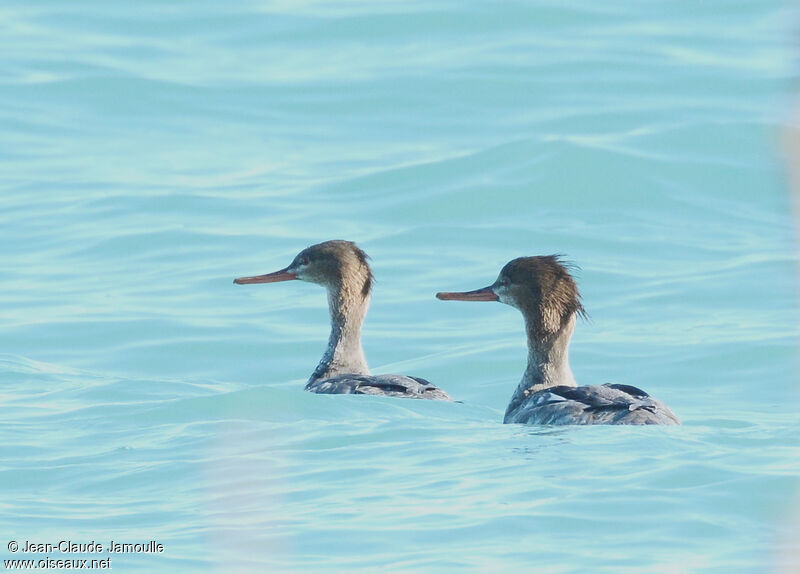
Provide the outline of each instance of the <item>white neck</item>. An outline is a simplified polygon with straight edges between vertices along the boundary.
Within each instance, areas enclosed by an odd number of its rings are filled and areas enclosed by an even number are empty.
[[[328,287],[328,297],[331,320],[331,331],[327,348],[316,368],[309,379],[308,383],[342,374],[356,374],[369,375],[370,372],[361,343],[361,329],[370,301],[370,296],[345,287],[332,285]]]
[[[557,333],[543,336],[526,317],[526,328],[528,340],[528,364],[521,381],[516,389],[508,406],[507,412],[514,410],[530,393],[561,385],[573,387],[577,385],[569,363],[569,345],[575,326],[576,316],[574,313]]]

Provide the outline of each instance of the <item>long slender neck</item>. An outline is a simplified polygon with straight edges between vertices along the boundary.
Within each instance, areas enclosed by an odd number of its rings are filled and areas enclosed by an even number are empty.
[[[348,286],[348,285],[328,285],[328,299],[331,318],[331,331],[327,348],[323,355],[321,360],[309,379],[308,383],[321,379],[329,378],[341,374],[358,374],[369,375],[370,373],[361,343],[361,329],[370,301],[370,296]]]
[[[526,326],[528,345],[528,364],[521,381],[514,393],[506,411],[508,413],[517,408],[529,394],[552,387],[561,385],[568,386],[577,386],[569,362],[569,345],[575,326],[576,316],[574,313],[560,330],[554,334],[543,335],[534,323],[526,318]]]

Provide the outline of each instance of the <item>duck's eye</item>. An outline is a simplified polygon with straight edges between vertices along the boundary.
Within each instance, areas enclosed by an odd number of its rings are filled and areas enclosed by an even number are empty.
[[[300,264],[305,266],[309,264],[309,257],[307,256],[303,256],[300,260]]]
[[[504,287],[508,287],[510,284],[510,280],[507,278],[502,278],[499,282],[500,286]]]

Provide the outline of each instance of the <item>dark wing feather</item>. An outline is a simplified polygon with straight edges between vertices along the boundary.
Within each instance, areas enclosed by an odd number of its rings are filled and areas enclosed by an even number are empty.
[[[619,390],[632,396],[639,399],[651,396],[641,389],[630,385],[620,384],[616,384],[608,383],[602,386],[610,388]]]
[[[522,422],[530,424],[679,424],[679,420],[666,405],[650,396],[639,388],[627,385],[608,384],[579,387],[556,386],[531,394],[520,406],[506,416],[506,422]]]
[[[306,387],[307,391],[324,394],[362,394],[437,400],[452,400],[447,394],[424,379],[399,375],[367,375],[344,374],[333,377],[311,382]]]

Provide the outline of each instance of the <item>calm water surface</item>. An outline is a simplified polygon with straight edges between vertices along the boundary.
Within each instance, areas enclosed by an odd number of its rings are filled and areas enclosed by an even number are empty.
[[[164,554],[112,555],[113,570],[137,572],[795,572],[800,570],[800,421],[797,388],[798,309],[797,258],[779,141],[794,87],[796,14],[779,1],[456,2],[266,1],[184,3],[8,0],[0,6],[0,399],[0,546],[3,559],[32,556],[7,551],[7,542],[162,542]],[[621,382],[643,387],[672,406],[686,424],[678,428],[543,428],[501,424],[503,410],[525,366],[522,318],[509,306],[441,303],[435,291],[482,288],[513,256],[562,253],[581,266],[580,283],[591,320],[579,324],[571,351],[579,383]],[[283,268],[302,247],[330,238],[355,239],[372,257],[378,283],[364,332],[365,349],[374,372],[405,372],[430,379],[464,402],[449,404],[303,393],[302,387],[324,348],[328,332],[325,292],[304,282],[236,288],[232,278]]]

